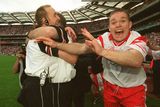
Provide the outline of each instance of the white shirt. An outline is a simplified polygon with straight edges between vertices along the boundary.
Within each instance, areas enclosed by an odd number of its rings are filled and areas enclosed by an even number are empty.
[[[107,58],[102,58],[102,62],[104,71],[104,75],[103,75],[105,80],[113,84],[117,85],[121,87],[131,87],[138,86],[144,84],[144,83],[146,79],[146,75],[144,71],[143,67],[137,68],[129,67],[120,65],[111,61],[106,59]],[[109,38],[110,33],[107,32],[100,36],[102,37],[101,41],[98,36],[98,42],[101,43],[102,47],[103,45],[105,49],[111,49],[121,51],[125,51],[132,48],[133,49],[137,50],[145,57],[147,53],[147,49],[148,49],[145,42],[142,40],[136,38],[142,37],[140,35],[140,34],[134,31],[131,31],[129,38],[121,45],[119,46],[115,46],[113,42]]]
[[[30,76],[40,77],[40,75],[44,70],[48,72],[48,77],[50,77],[52,82],[55,83],[61,83],[70,81],[71,79],[75,77],[76,73],[76,70],[74,69],[74,65],[71,64],[67,62],[60,58],[52,56],[50,56],[42,52],[41,51],[38,45],[39,44],[34,41],[36,40],[29,40],[26,49],[26,66],[25,73]]]

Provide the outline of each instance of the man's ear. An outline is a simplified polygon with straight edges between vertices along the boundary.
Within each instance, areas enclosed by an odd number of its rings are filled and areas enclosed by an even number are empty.
[[[110,31],[110,27],[108,27],[109,33]]]
[[[132,26],[132,21],[130,21],[129,23],[129,27],[131,30]]]
[[[43,25],[48,26],[49,24],[47,18],[42,18],[42,27]]]
[[[49,23],[48,20],[49,19],[45,18],[45,25],[47,25],[48,27]]]

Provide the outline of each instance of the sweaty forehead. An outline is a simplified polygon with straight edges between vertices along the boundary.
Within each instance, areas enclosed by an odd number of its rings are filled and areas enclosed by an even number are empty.
[[[124,12],[115,12],[117,13],[113,13],[110,17],[110,21],[118,19],[128,19],[128,17],[126,13]]]

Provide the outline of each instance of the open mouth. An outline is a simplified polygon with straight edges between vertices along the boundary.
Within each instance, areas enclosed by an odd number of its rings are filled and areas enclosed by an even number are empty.
[[[124,31],[122,30],[117,30],[114,32],[118,35],[123,34]]]

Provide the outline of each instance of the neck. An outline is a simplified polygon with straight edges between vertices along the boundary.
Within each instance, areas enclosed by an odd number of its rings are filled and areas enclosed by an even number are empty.
[[[123,41],[113,41],[113,42],[115,46],[119,46],[123,44],[125,41],[126,40],[121,40]]]

